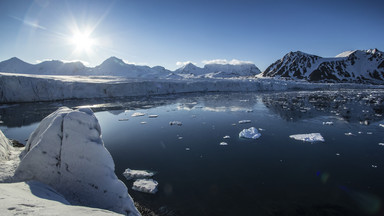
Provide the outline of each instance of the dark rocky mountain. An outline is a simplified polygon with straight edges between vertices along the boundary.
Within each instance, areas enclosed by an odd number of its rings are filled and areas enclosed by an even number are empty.
[[[306,80],[312,82],[338,82],[359,83],[384,84],[384,53],[376,49],[371,49],[367,50],[362,50],[348,51],[340,54],[332,58],[325,58],[314,55],[307,54],[299,51],[286,54],[283,58],[278,60],[267,68],[262,74],[263,77],[272,77],[296,80]]]

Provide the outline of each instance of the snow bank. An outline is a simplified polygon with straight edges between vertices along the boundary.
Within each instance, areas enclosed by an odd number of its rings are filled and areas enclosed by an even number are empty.
[[[94,215],[96,216],[121,215],[107,210],[91,208],[79,206],[71,206],[67,200],[63,196],[47,185],[36,181],[30,181],[28,182],[0,184],[0,211],[3,216],[19,215],[42,216],[67,215]]]
[[[9,160],[11,152],[11,151],[13,148],[10,142],[5,136],[0,129],[0,162],[1,162],[5,160]]]
[[[101,130],[98,121],[91,110],[87,108],[83,108],[78,110],[72,110],[66,107],[62,107],[42,120],[37,129],[33,132],[29,138],[22,156],[20,164],[16,171],[15,178],[21,181],[36,180],[46,184],[52,187],[60,193],[69,201],[73,204],[77,204],[111,210],[115,212],[131,215],[141,215],[134,206],[132,198],[128,194],[126,186],[117,178],[114,172],[114,163],[101,138]]]
[[[151,177],[156,173],[148,171],[144,170],[134,170],[127,168],[123,173],[127,180],[143,178],[147,178]]]
[[[252,127],[248,129],[243,129],[239,134],[239,138],[242,138],[255,139],[259,138],[261,135],[255,127]]]
[[[137,191],[154,194],[155,192],[156,194],[157,190],[158,182],[152,179],[138,179],[140,180],[136,180],[133,184],[132,189]]]
[[[289,137],[294,139],[308,142],[315,142],[319,141],[323,142],[325,141],[321,134],[319,133],[311,133],[307,134],[302,134],[290,135]]]

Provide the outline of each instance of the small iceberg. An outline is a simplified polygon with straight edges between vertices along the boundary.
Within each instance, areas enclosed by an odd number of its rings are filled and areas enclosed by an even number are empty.
[[[220,142],[220,145],[223,146],[229,145],[227,144],[229,143],[224,142]]]
[[[255,139],[259,138],[261,135],[255,127],[252,127],[248,129],[243,129],[239,134],[239,138],[242,138]]]
[[[130,116],[135,117],[144,116],[145,114],[146,113],[136,112],[134,113]]]
[[[182,122],[178,121],[170,121],[172,122],[169,122],[169,125],[173,126],[172,125],[182,126]]]
[[[127,168],[123,173],[123,174],[127,180],[135,179],[146,178],[152,177],[155,173],[150,171],[142,170],[134,170]]]
[[[335,124],[331,121],[327,121],[329,122],[323,122],[323,125],[331,125]]]
[[[152,179],[138,179],[140,180],[136,180],[133,184],[132,189],[137,191],[154,194],[158,191],[157,190],[158,182]]]
[[[251,123],[251,120],[241,120],[237,122],[240,124],[242,124]]]
[[[227,135],[222,138],[224,139],[230,139],[230,137],[231,136]]]
[[[319,133],[311,133],[307,134],[302,134],[290,135],[289,137],[294,139],[308,142],[319,142],[317,141],[323,142],[325,141],[321,134]]]
[[[159,116],[157,115],[150,115],[147,117],[152,118],[157,118]]]

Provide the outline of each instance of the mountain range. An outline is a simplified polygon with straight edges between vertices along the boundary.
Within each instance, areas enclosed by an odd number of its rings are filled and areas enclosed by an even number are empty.
[[[125,63],[123,60],[115,57],[111,57],[107,59],[99,65],[95,67],[86,67],[80,62],[64,62],[56,60],[44,61],[37,64],[29,64],[15,57],[11,58],[11,59],[0,62],[0,72],[46,75],[89,75],[112,76],[120,76],[130,78],[170,78],[174,79],[191,78],[221,78],[244,77],[252,76],[253,77],[261,72],[254,64],[248,63],[226,64],[206,64],[203,69],[190,63],[174,71],[171,71],[161,66],[150,67]]]
[[[201,67],[189,63],[173,71],[167,69],[161,66],[150,67],[124,63],[122,59],[111,57],[107,59],[99,65],[95,67],[86,67],[80,62],[64,62],[56,60],[45,61],[37,64],[29,64],[15,57],[0,63],[0,72],[29,74],[50,75],[86,75],[117,76],[129,78],[159,79],[186,79],[197,78],[201,79],[230,78],[249,78],[272,77],[277,79],[294,80],[303,80],[311,82],[352,83],[384,84],[384,53],[376,49],[369,49],[367,50],[357,50],[344,52],[334,57],[322,57],[305,53],[300,51],[290,52],[283,57],[272,64],[262,73],[254,64],[245,62],[227,63],[209,63]]]
[[[269,66],[262,74],[263,77],[272,77],[296,80],[305,80],[311,82],[334,82],[338,83],[342,82],[359,83],[384,84],[384,53],[376,49],[369,49],[367,50],[359,50],[343,52],[335,57],[329,58],[325,58],[314,55],[307,54],[299,51],[286,54],[285,56]]]

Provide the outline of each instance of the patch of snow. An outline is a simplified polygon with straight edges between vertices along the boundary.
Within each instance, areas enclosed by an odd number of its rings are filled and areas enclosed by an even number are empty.
[[[239,138],[242,138],[255,139],[259,138],[261,135],[255,127],[250,127],[252,128],[244,129],[239,133]]]
[[[134,170],[127,168],[123,173],[123,174],[127,180],[135,179],[146,178],[152,177],[155,173],[150,171],[142,170]]]
[[[41,122],[37,129],[30,135],[24,151],[21,157],[21,161],[15,173],[15,179],[22,181],[37,180],[52,187],[64,196],[70,203],[106,209],[119,213],[131,215],[141,215],[135,207],[132,199],[128,193],[126,186],[117,177],[114,172],[114,163],[110,154],[104,145],[101,135],[101,129],[97,119],[90,108],[83,108],[75,110],[64,107],[62,107],[45,118]]]
[[[133,184],[132,189],[137,191],[154,194],[155,193],[157,192],[158,182],[152,179],[138,179],[140,180],[136,180]]]
[[[102,209],[92,208],[81,206],[72,206],[64,197],[51,187],[37,181],[27,181],[29,182],[7,183],[0,184],[0,209],[1,215],[26,215],[37,216],[44,215],[42,216],[61,215],[85,215],[106,216],[121,215],[114,212]]]
[[[319,133],[311,133],[307,134],[300,134],[290,135],[289,137],[294,139],[308,142],[319,142],[317,141],[323,142],[325,141],[321,134]]]

